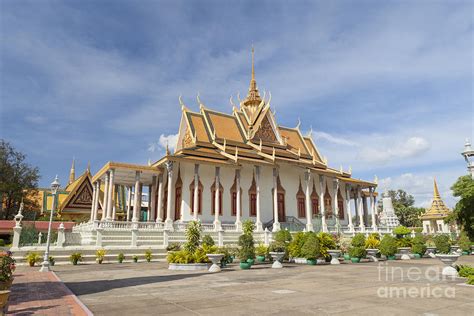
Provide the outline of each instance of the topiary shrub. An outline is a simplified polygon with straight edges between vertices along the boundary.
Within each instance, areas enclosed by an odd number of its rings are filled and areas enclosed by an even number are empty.
[[[202,243],[203,245],[214,246],[215,244],[215,243],[212,237],[208,234],[206,234],[202,239]]]
[[[351,258],[362,258],[366,256],[366,251],[364,247],[360,246],[354,246],[349,249],[349,254]]]
[[[241,234],[243,235],[239,236],[238,244],[240,248],[239,251],[239,258],[242,262],[247,260],[250,259],[254,259],[255,257],[255,251],[254,240],[252,234]]]
[[[319,248],[320,254],[326,258],[329,257],[328,250],[332,249],[336,249],[336,243],[332,235],[328,233],[321,232],[317,234],[317,237],[319,241]]]
[[[253,234],[253,232],[255,229],[255,224],[250,220],[245,220],[242,224],[242,228],[243,234],[249,235]]]
[[[450,251],[450,245],[451,245],[449,236],[445,235],[438,235],[434,237],[434,241],[437,249],[437,252],[443,254],[448,254]]]
[[[393,234],[394,234],[399,238],[404,238],[402,237],[411,233],[411,230],[408,228],[404,226],[399,226],[393,229]]]
[[[424,255],[427,249],[424,238],[422,235],[416,235],[412,240],[412,252],[416,254],[418,254],[422,256]]]
[[[351,242],[351,246],[356,247],[365,247],[365,243],[366,239],[364,234],[360,233],[358,233],[352,238]]]
[[[458,240],[458,244],[463,252],[464,251],[470,252],[471,243],[467,235],[463,230],[463,233],[462,231]]]
[[[307,232],[305,240],[306,239],[301,249],[301,256],[309,260],[314,260],[321,256],[320,247],[320,241],[318,237],[315,233],[311,232]]]
[[[297,232],[291,242],[289,243],[288,248],[289,256],[293,258],[296,258],[303,257],[302,252],[302,248],[306,240],[309,233],[301,232]]]
[[[397,238],[397,246],[401,248],[404,247],[412,247],[413,243],[413,239],[411,237],[407,236],[401,238]]]
[[[393,256],[396,254],[397,250],[397,244],[396,240],[393,236],[386,234],[388,235],[384,235],[380,243],[379,247],[380,253],[386,256]]]
[[[192,221],[187,224],[186,231],[186,242],[184,245],[184,249],[191,253],[194,253],[199,246],[199,245],[201,234],[202,229],[201,224],[199,221]]]

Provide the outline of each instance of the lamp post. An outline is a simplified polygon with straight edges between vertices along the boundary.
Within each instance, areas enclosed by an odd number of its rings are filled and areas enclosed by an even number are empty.
[[[41,266],[40,271],[41,272],[45,272],[50,271],[49,258],[49,251],[50,245],[51,231],[53,215],[54,211],[56,207],[56,200],[57,190],[59,189],[60,185],[59,180],[58,182],[58,177],[56,174],[56,177],[52,183],[51,184],[51,190],[53,198],[52,206],[51,210],[49,223],[48,227],[48,231],[46,249],[44,255],[44,259]]]
[[[467,168],[470,173],[472,177],[473,180],[474,178],[474,149],[472,149],[469,139],[466,139],[464,151],[461,153],[464,157],[467,164]]]

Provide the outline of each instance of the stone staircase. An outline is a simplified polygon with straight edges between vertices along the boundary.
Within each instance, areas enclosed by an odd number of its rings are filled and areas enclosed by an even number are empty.
[[[125,256],[124,262],[133,262],[132,256],[137,255],[140,261],[145,261],[145,251],[149,249],[151,250],[153,256],[152,261],[163,261],[166,259],[167,251],[161,246],[159,247],[142,245],[144,246],[133,247],[109,246],[103,247],[107,252],[104,259],[104,263],[118,263],[117,257],[119,253],[123,253]],[[82,263],[91,264],[96,263],[96,247],[78,246],[67,246],[62,248],[51,247],[50,252],[50,256],[53,256],[57,265],[71,264],[69,258],[72,253],[78,252],[82,254],[83,258]],[[42,247],[23,247],[19,250],[13,251],[13,257],[16,261],[18,265],[28,265],[24,257],[30,252],[37,252],[43,259],[44,251],[44,246]]]

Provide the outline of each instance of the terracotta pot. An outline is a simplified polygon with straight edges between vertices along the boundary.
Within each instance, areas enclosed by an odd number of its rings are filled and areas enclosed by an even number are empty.
[[[0,291],[10,290],[9,289],[11,288],[13,281],[14,278],[12,277],[13,278],[7,281],[4,281],[0,282]]]
[[[3,310],[4,306],[7,304],[10,291],[6,290],[2,291],[0,291],[0,310]]]

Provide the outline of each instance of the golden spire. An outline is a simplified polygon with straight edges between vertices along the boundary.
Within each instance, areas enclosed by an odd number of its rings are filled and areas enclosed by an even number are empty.
[[[73,158],[72,163],[71,170],[70,168],[69,183],[67,184],[70,184],[74,182],[75,180],[75,158]]]
[[[435,177],[434,179],[434,192],[433,197],[434,201],[435,199],[437,200],[441,199],[441,198],[437,185]]]
[[[88,169],[86,169],[89,174],[91,170],[90,167],[90,161],[88,161],[87,168]]]
[[[434,178],[434,183],[433,200],[430,208],[428,209],[427,209],[426,213],[422,215],[421,219],[441,219],[449,215],[450,210],[449,209],[444,203],[440,195],[437,184],[435,179]]]
[[[247,96],[243,102],[244,106],[253,106],[257,107],[261,102],[262,101],[260,96],[258,90],[255,78],[254,59],[254,48],[252,45],[252,56],[251,75],[251,79],[249,89]]]

